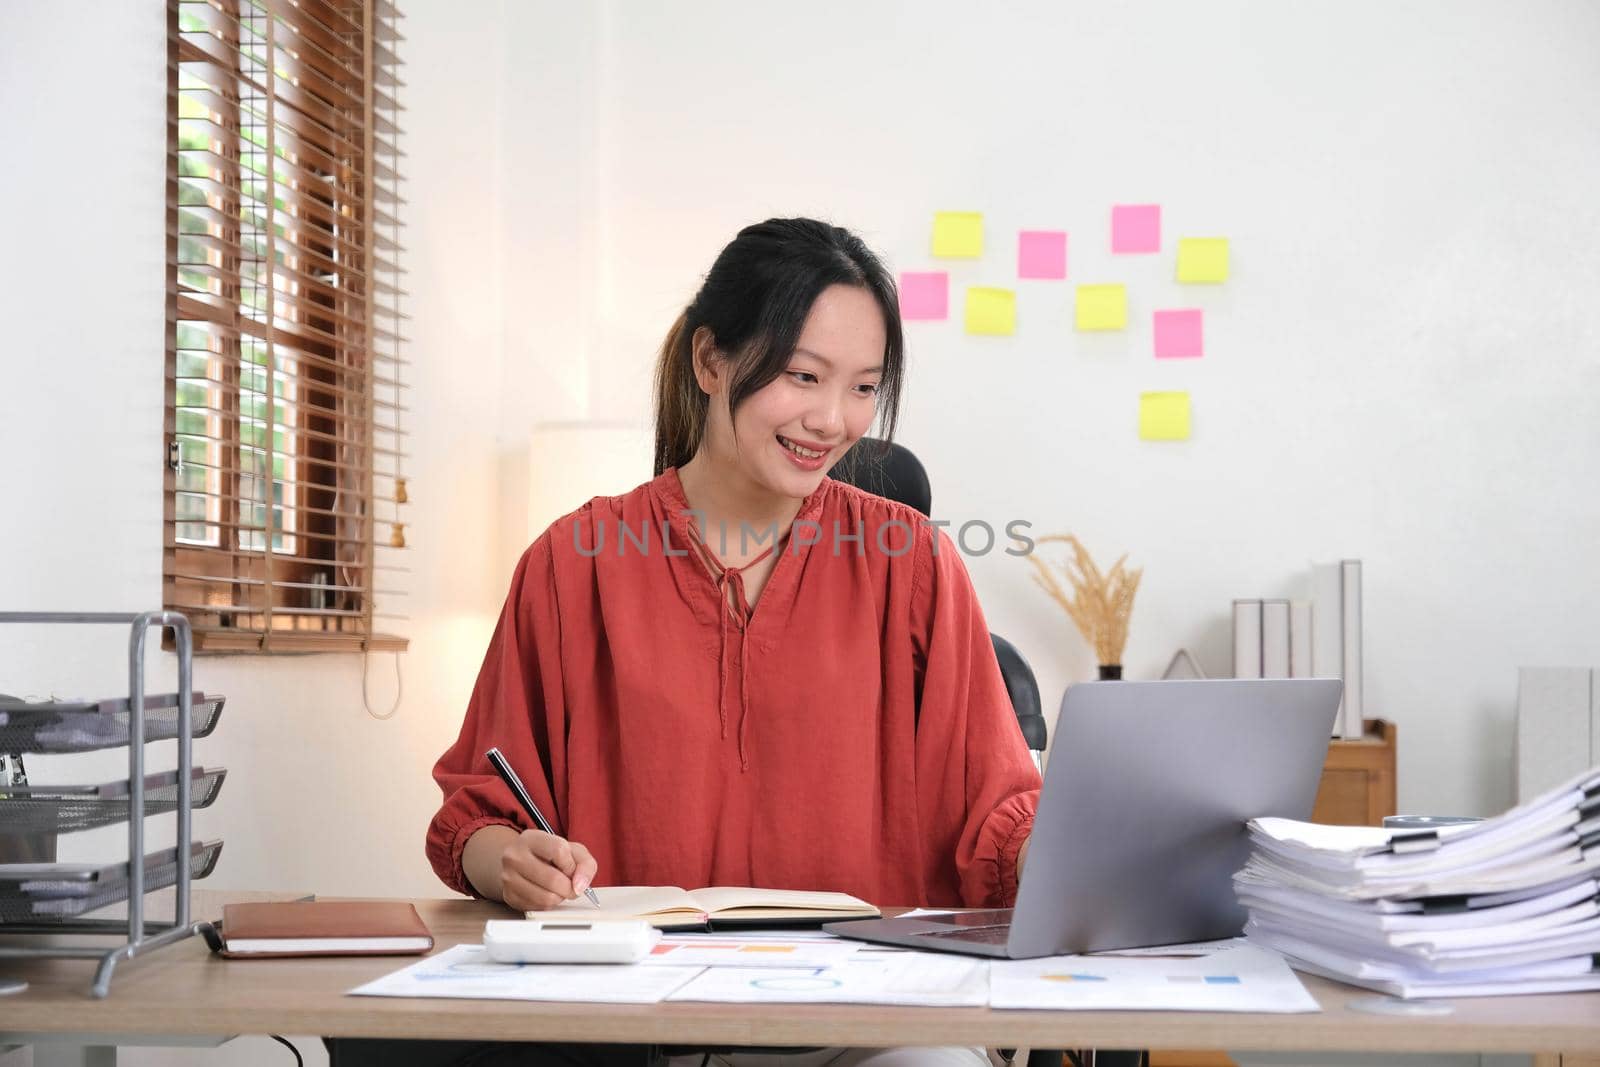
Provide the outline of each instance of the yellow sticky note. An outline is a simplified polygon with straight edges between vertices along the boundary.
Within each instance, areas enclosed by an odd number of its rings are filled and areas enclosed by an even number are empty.
[[[966,294],[965,315],[965,326],[967,333],[981,335],[1011,335],[1015,333],[1016,311],[1015,291],[1008,289],[980,287],[969,287]]]
[[[1157,441],[1176,441],[1187,440],[1190,436],[1190,395],[1186,392],[1149,392],[1140,394],[1139,425],[1139,435],[1142,440]]]
[[[983,245],[983,218],[980,212],[937,212],[935,216],[932,243],[932,256],[946,258],[977,258],[981,256]]]
[[[1180,238],[1177,263],[1177,281],[1181,283],[1221,283],[1227,280],[1229,272],[1229,243],[1227,238]]]
[[[1118,330],[1126,328],[1127,318],[1126,286],[1119,284],[1103,284],[1099,285],[1081,285],[1077,287],[1076,304],[1076,327],[1080,330]]]

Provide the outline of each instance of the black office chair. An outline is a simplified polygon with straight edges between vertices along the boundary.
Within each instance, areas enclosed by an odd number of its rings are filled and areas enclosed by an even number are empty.
[[[1040,694],[1034,671],[1016,647],[1004,638],[991,632],[991,639],[1012,706],[1027,745],[1034,756],[1036,765],[1041,764],[1041,756],[1048,743],[1047,725],[1042,715]]]
[[[931,516],[931,486],[925,467],[910,450],[901,445],[870,437],[864,437],[830,470],[830,477],[913,508],[925,516]]]
[[[835,479],[903,504],[931,518],[931,484],[924,466],[910,450],[901,445],[864,436],[829,473]],[[1015,646],[1001,636],[991,633],[991,639],[1012,706],[1027,745],[1039,766],[1048,738],[1037,682],[1031,667]]]

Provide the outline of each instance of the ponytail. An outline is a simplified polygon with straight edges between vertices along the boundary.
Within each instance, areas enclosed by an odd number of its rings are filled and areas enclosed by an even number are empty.
[[[694,456],[704,431],[708,399],[700,389],[694,372],[692,351],[694,330],[689,326],[689,312],[685,309],[670,329],[660,351],[655,376],[656,397],[654,475],[659,477],[668,467],[681,467]]]

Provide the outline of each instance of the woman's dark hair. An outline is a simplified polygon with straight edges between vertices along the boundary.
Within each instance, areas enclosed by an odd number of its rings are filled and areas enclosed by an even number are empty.
[[[673,326],[662,347],[656,369],[655,474],[687,463],[699,448],[706,426],[709,397],[700,390],[693,368],[693,337],[701,326],[708,328],[719,351],[734,363],[728,396],[730,411],[782,374],[796,347],[803,325],[819,293],[834,284],[863,288],[873,296],[883,314],[886,342],[877,398],[881,438],[891,441],[896,422],[903,367],[903,339],[895,282],[876,255],[853,232],[808,218],[774,219],[746,227],[719,254],[697,295]]]

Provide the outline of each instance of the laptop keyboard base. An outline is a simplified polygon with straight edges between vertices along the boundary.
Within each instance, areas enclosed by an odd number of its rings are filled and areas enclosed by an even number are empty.
[[[981,927],[972,927],[920,932],[915,936],[929,938],[987,944],[1004,944],[1009,941],[1010,925],[994,925]]]

